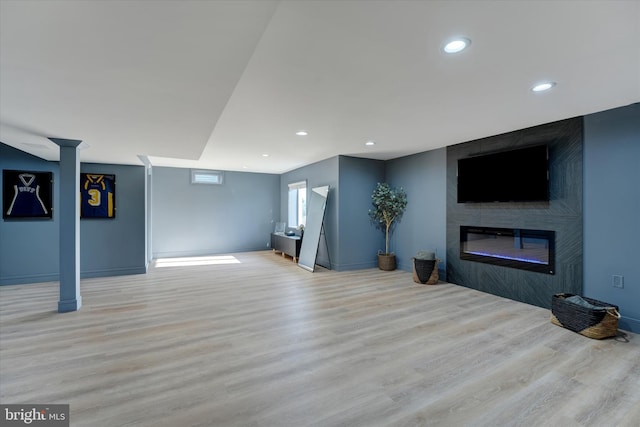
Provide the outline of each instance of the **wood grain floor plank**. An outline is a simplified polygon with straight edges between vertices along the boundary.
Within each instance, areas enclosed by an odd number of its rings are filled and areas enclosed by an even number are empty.
[[[4,403],[70,403],[72,426],[490,426],[638,426],[640,411],[640,339],[629,332],[625,340],[592,340],[550,324],[547,310],[446,283],[430,286],[414,284],[409,272],[384,272],[374,269],[338,273],[321,268],[313,274],[268,251],[234,254],[239,263],[191,267],[151,268],[149,274],[82,280],[83,307],[76,313],[57,314],[58,283],[47,283],[0,287],[0,400]]]

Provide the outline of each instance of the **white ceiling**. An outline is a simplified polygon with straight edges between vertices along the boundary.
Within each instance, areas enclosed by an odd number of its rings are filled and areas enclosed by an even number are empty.
[[[379,159],[389,159],[518,129],[640,102],[640,1],[390,1],[150,0],[24,1],[0,0],[0,141],[47,160],[58,160],[58,149],[47,137],[83,139],[82,162],[141,164],[139,156],[146,156],[153,165],[280,173],[339,154]],[[453,57],[440,52],[444,41],[460,34],[473,40],[469,49]],[[556,80],[557,86],[548,93],[533,93],[528,89],[540,80]],[[309,137],[295,136],[298,129],[309,130]],[[364,147],[367,140],[377,141],[373,148]]]

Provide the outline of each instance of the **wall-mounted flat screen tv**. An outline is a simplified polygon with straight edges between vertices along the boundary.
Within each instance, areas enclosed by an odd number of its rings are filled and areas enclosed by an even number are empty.
[[[464,158],[458,159],[457,184],[457,197],[458,203],[489,202],[522,202],[549,201],[549,163],[548,146],[546,144]]]

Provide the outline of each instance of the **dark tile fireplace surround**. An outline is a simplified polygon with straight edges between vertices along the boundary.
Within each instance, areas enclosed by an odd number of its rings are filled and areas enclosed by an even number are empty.
[[[582,193],[583,119],[579,117],[533,127],[447,147],[447,231],[446,278],[449,282],[534,305],[550,308],[552,296],[556,293],[581,294],[583,263]],[[457,198],[457,160],[461,158],[547,142],[549,150],[549,202],[498,203],[458,203]]]

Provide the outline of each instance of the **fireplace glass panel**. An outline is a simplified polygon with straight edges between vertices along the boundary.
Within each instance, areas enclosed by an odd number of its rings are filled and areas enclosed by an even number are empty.
[[[508,267],[541,272],[554,275],[554,238],[555,234],[553,231],[539,230],[512,229],[481,227],[472,227],[462,226],[460,237],[460,255],[462,259],[493,264]]]

